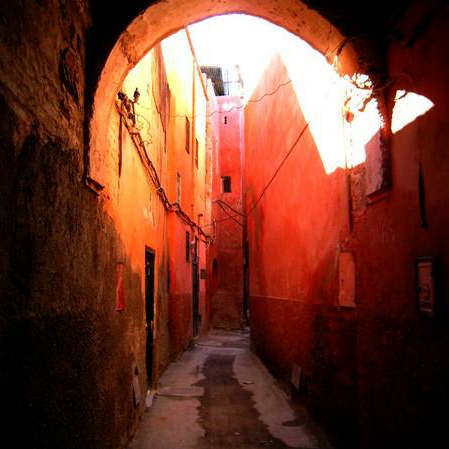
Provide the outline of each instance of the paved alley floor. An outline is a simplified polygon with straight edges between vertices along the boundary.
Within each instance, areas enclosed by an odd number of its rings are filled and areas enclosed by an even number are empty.
[[[332,449],[304,411],[293,408],[287,396],[255,355],[249,350],[249,334],[244,332],[213,331],[197,341],[194,349],[185,352],[179,361],[170,365],[161,378],[160,384],[151,406],[143,416],[139,429],[129,449],[243,449],[264,448],[279,449],[290,448],[313,449]]]

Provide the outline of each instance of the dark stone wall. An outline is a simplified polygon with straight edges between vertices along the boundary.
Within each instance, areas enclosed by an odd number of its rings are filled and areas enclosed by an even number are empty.
[[[115,448],[123,446],[135,427],[137,411],[133,406],[132,377],[135,365],[139,370],[143,392],[145,367],[143,348],[139,341],[144,341],[145,334],[140,273],[133,273],[111,219],[103,211],[98,197],[83,184],[84,124],[84,81],[86,34],[90,21],[87,2],[82,1],[47,1],[2,2],[0,6],[1,25],[0,30],[0,165],[2,172],[0,179],[0,381],[3,423],[2,444],[9,447],[56,448]],[[124,283],[129,304],[122,313],[115,312],[117,260],[124,261]],[[130,330],[141,338],[130,339]]]
[[[131,433],[135,419],[132,404],[132,372],[135,365],[144,373],[143,355],[140,348],[126,337],[130,326],[144,334],[140,275],[132,272],[129,263],[125,261],[124,279],[127,297],[135,299],[121,315],[115,312],[116,263],[121,257],[120,240],[110,219],[100,211],[97,196],[82,185],[74,149],[68,148],[60,141],[46,140],[32,131],[17,150],[6,133],[2,133],[0,164],[10,178],[2,178],[1,199],[7,207],[2,209],[1,256],[2,274],[1,283],[2,299],[0,307],[1,321],[0,335],[1,387],[4,394],[2,404],[11,430],[18,424],[21,428],[17,434],[5,437],[11,447],[117,447],[117,443],[124,440],[124,429]],[[1,113],[15,124],[19,119],[2,101]]]
[[[449,65],[445,56],[449,50],[449,10],[447,2],[417,2],[402,18],[388,52],[388,65],[390,78],[397,81],[386,93],[389,118],[394,114],[396,91],[402,89],[434,103],[429,110],[420,114],[391,135],[391,160],[392,188],[389,196],[365,209],[362,220],[354,221],[354,243],[358,266],[358,312],[357,335],[358,387],[362,447],[407,448],[437,447],[444,438],[449,417],[446,405],[449,399],[449,360],[446,356],[449,344],[449,242],[447,228],[449,221],[449,190],[446,185],[449,174],[449,162],[447,150],[449,143],[449,120],[448,89]],[[417,296],[416,258],[433,255],[438,261],[435,273],[436,291],[435,317],[431,318],[419,312]],[[423,220],[421,209],[425,210],[426,220]],[[408,109],[415,111],[413,102]]]

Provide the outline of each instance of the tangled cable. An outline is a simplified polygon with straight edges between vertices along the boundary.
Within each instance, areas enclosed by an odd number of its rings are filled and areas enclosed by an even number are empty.
[[[197,230],[200,235],[201,240],[206,243],[212,243],[212,238],[204,232],[202,228],[189,217],[182,209],[179,203],[171,203],[168,199],[167,195],[161,183],[157,172],[152,162],[147,153],[145,143],[141,136],[139,129],[136,128],[133,118],[128,116],[127,109],[115,103],[118,112],[126,127],[137,150],[140,160],[146,169],[146,173],[154,187],[166,210],[170,212],[174,212],[186,223],[193,228]]]

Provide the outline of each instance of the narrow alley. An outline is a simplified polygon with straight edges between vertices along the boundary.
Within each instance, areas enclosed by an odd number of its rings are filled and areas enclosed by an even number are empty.
[[[148,397],[149,407],[141,420],[139,429],[129,449],[250,449],[261,448],[284,449],[290,448],[313,449],[330,449],[331,447],[303,408],[293,404],[286,393],[274,379],[255,354],[250,351],[249,332],[215,330],[198,339],[194,348],[186,351],[178,361],[170,366],[162,376],[154,397]]]
[[[305,0],[0,0],[0,413],[2,417],[2,448],[25,449],[436,449],[447,439],[449,386],[449,0],[407,0],[372,2]]]

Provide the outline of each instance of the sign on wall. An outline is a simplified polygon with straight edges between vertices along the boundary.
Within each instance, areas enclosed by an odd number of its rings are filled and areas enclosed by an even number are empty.
[[[431,317],[435,316],[435,257],[419,257],[416,262],[417,286],[417,293],[418,311],[422,314]]]

